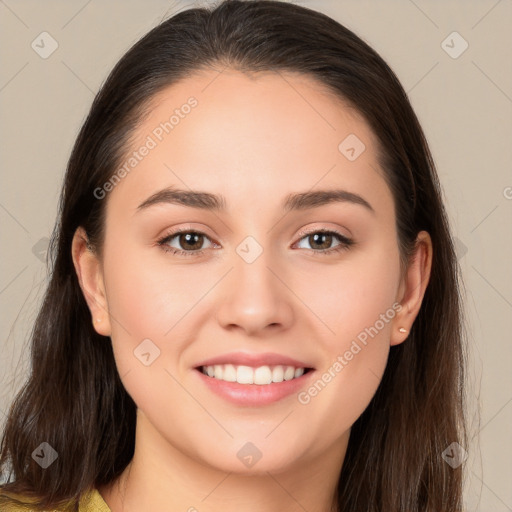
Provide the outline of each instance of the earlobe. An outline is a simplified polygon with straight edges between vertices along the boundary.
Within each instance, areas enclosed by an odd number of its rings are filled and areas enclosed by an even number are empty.
[[[95,331],[104,336],[111,336],[111,328],[109,318],[107,301],[104,284],[102,268],[98,257],[89,245],[87,234],[83,228],[79,227],[75,232],[72,243],[72,257],[74,266],[81,289],[90,310]]]
[[[428,283],[430,278],[433,252],[431,239],[429,234],[425,231],[421,231],[418,235],[416,241],[416,247],[401,287],[398,299],[402,307],[395,317],[390,343],[392,345],[396,345],[405,341],[420,310]]]

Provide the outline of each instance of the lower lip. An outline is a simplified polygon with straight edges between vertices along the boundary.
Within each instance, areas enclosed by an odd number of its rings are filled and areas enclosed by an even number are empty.
[[[315,371],[311,370],[299,377],[291,380],[278,383],[273,383],[265,385],[247,384],[240,384],[236,382],[229,382],[207,376],[200,370],[195,370],[199,377],[211,391],[234,404],[242,406],[260,406],[270,404],[297,393],[304,387],[306,382]]]

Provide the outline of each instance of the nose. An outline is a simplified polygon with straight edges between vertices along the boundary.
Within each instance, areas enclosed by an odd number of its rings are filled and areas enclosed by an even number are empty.
[[[272,265],[269,255],[264,251],[252,264],[241,259],[235,261],[233,270],[228,273],[222,287],[219,291],[224,300],[221,300],[216,314],[216,318],[223,328],[230,330],[240,329],[250,336],[263,335],[268,331],[274,334],[279,330],[287,329],[293,321],[294,312],[292,302],[294,295],[286,285],[286,277],[277,264]]]

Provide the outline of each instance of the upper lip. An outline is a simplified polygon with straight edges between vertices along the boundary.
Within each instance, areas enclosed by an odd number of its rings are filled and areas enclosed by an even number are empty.
[[[217,356],[201,362],[197,367],[230,364],[237,366],[243,365],[251,367],[270,366],[275,366],[279,365],[288,366],[292,366],[296,368],[313,368],[306,363],[284,355],[273,353],[250,354],[248,353],[237,352],[235,353],[229,353]]]

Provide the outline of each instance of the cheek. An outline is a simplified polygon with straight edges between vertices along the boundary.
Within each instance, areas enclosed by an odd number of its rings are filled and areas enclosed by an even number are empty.
[[[188,263],[179,265],[170,263],[165,253],[155,256],[156,248],[140,250],[135,247],[128,251],[129,244],[125,244],[125,254],[116,253],[112,244],[109,252],[105,251],[104,270],[112,332],[111,337],[120,375],[134,368],[139,368],[140,362],[136,357],[137,349],[143,341],[151,349],[152,345],[145,340],[150,340],[156,347],[155,352],[159,356],[151,366],[176,367],[176,354],[180,355],[185,348],[193,329],[208,317],[205,309],[208,301],[202,299],[226,270],[217,268],[213,273],[210,266]],[[153,251],[152,258],[148,257],[148,251]]]
[[[109,312],[128,330],[149,337],[162,338],[198,301],[211,284],[204,272],[192,270],[191,266],[172,265],[167,262],[165,253],[149,258],[148,251],[156,252],[158,247],[146,250],[132,253],[134,255],[117,258],[113,252],[105,262],[105,272],[108,295]]]
[[[336,336],[323,336],[323,348],[325,355],[325,365],[318,369],[316,379],[298,395],[298,400],[309,412],[307,421],[313,423],[319,437],[323,436],[326,449],[329,442],[349,429],[368,406],[378,388],[385,370],[390,349],[389,338],[392,322],[397,311],[388,302],[384,293],[380,301],[373,299],[366,302],[364,307],[359,307],[351,316],[349,307],[340,313],[334,326]]]
[[[332,332],[321,337],[321,345],[325,355],[325,365],[319,370],[317,379],[299,397],[299,403],[313,408],[320,418],[329,417],[338,432],[348,429],[366,408],[377,390],[386,366],[390,348],[389,341],[394,318],[401,307],[395,300],[400,271],[397,247],[387,247],[383,244],[381,249],[362,253],[345,265],[325,276],[324,282],[328,283],[322,294],[309,295],[313,301],[311,308],[323,312],[322,318]]]
[[[299,402],[304,409],[303,415],[316,431],[315,437],[326,445],[322,448],[327,448],[330,442],[349,430],[369,405],[379,386],[386,365],[389,347],[374,339],[367,347],[359,344],[360,348],[350,350],[351,355],[349,360],[345,352],[341,352],[331,364],[320,372],[317,379],[299,395]]]
[[[376,339],[389,339],[391,320],[395,317],[398,306],[395,302],[400,277],[399,254],[396,246],[382,244],[376,245],[374,250],[364,250],[350,256],[338,266],[322,269],[322,275],[318,275],[314,280],[315,288],[309,285],[309,292],[303,292],[308,298],[308,304],[314,312],[319,312],[320,317],[329,329],[331,336],[324,337],[330,352],[338,352],[347,350],[352,340],[359,338],[362,342],[370,329]]]
[[[153,262],[148,264],[141,251],[132,250],[130,255],[122,256],[111,250],[104,263],[106,287],[108,291],[108,306],[111,319],[111,339],[117,367],[124,386],[139,408],[145,411],[157,411],[161,422],[172,422],[172,413],[177,408],[187,411],[186,395],[172,377],[181,381],[182,375],[176,367],[176,359],[182,352],[186,343],[187,335],[191,328],[188,318],[201,295],[207,291],[207,284],[194,272],[185,272],[181,268]]]

